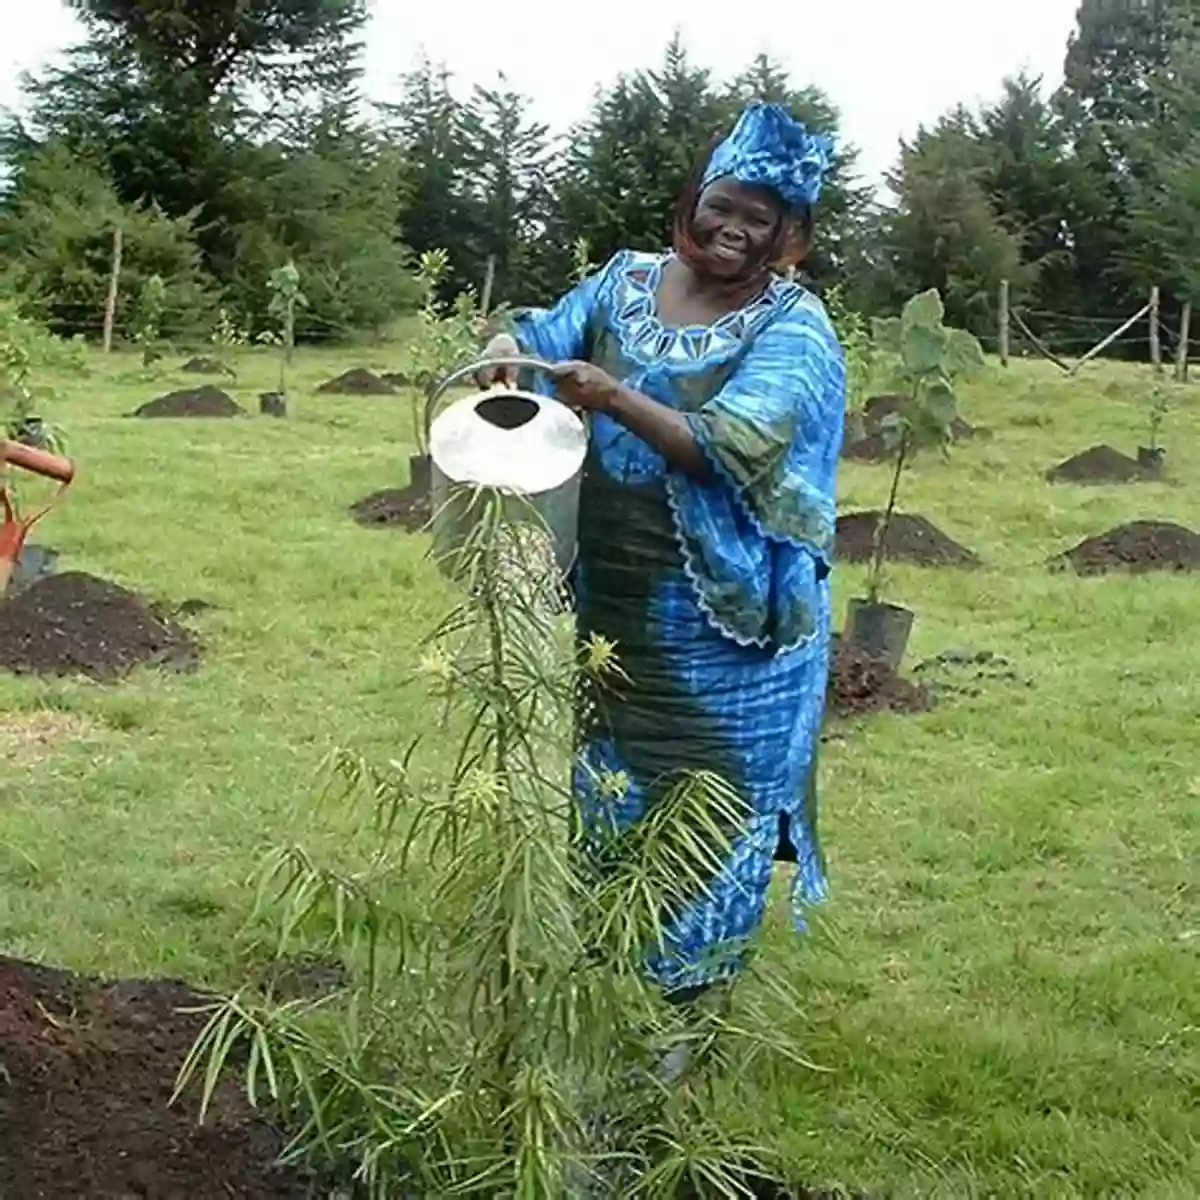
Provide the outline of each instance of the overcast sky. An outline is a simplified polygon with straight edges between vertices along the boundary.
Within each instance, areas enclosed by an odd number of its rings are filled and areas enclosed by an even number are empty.
[[[723,77],[731,75],[761,51],[768,51],[790,69],[797,82],[822,87],[843,113],[843,135],[862,149],[861,170],[873,179],[893,161],[899,141],[959,101],[974,104],[998,94],[1002,78],[1023,69],[1057,84],[1078,0],[835,0],[819,4],[796,0],[761,0],[756,5],[730,0],[609,0],[582,4],[559,0],[510,0],[507,4],[446,0],[372,0],[373,17],[367,34],[366,89],[374,99],[393,96],[396,77],[413,65],[422,52],[448,65],[463,85],[493,82],[502,69],[513,87],[532,97],[536,116],[560,132],[586,113],[595,88],[623,72],[655,64],[675,28],[680,28],[693,57]],[[18,74],[48,62],[79,36],[78,23],[58,0],[6,0],[20,9],[20,18],[6,21],[0,52],[0,108],[19,102]]]

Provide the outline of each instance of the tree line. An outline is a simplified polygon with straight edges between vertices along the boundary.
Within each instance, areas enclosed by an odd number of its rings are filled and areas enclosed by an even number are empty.
[[[58,333],[97,334],[108,280],[113,229],[122,228],[124,251],[118,333],[132,333],[145,281],[160,278],[163,330],[193,335],[230,319],[252,336],[266,318],[271,272],[293,261],[309,302],[298,318],[297,337],[334,340],[362,330],[380,333],[420,302],[413,265],[423,251],[447,250],[446,293],[481,286],[490,260],[493,302],[544,303],[569,285],[581,243],[595,262],[622,246],[657,249],[668,241],[676,195],[711,139],[752,99],[784,102],[816,131],[840,134],[833,100],[761,55],[733,79],[718,79],[673,39],[655,68],[620,76],[600,92],[587,119],[561,137],[532,118],[530,101],[504,82],[462,90],[445,67],[427,61],[403,77],[394,103],[367,104],[360,85],[364,0],[75,0],[86,34],[64,64],[25,79],[25,115],[6,119],[0,138],[7,183],[0,204],[1,286]],[[989,337],[1002,278],[1051,343],[1140,306],[1150,285],[1162,286],[1166,316],[1200,290],[1200,0],[1082,0],[1061,87],[1047,95],[1038,79],[1016,76],[982,109],[955,108],[901,147],[883,199],[855,178],[856,151],[843,143],[821,206],[817,245],[805,271],[816,289],[839,285],[843,303],[867,315],[895,312],[905,297],[936,286],[951,323]]]

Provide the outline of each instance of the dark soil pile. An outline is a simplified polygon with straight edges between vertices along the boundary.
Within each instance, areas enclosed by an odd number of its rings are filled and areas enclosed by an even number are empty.
[[[947,536],[923,516],[895,513],[891,520],[885,542],[885,555],[888,560],[926,566],[977,566],[979,557]],[[881,514],[876,509],[839,515],[836,526],[836,552],[839,559],[850,562],[863,563],[870,561],[873,551],[875,534]]]
[[[195,374],[233,376],[234,373],[231,368],[219,360],[211,357],[200,356],[190,359],[180,368],[183,372]]]
[[[244,411],[233,398],[218,387],[206,385],[195,389],[186,389],[167,394],[145,404],[135,410],[134,416],[145,418],[198,417],[228,418],[242,415]]]
[[[1123,483],[1137,482],[1147,477],[1135,460],[1108,445],[1101,444],[1090,448],[1057,465],[1046,472],[1045,478],[1052,483],[1064,482],[1086,484]]]
[[[27,1200],[86,1197],[90,1200],[286,1200],[311,1194],[300,1175],[271,1166],[284,1145],[279,1133],[252,1114],[234,1082],[223,1086],[203,1128],[197,1125],[198,1105],[192,1094],[168,1108],[178,1070],[205,1020],[204,1015],[178,1012],[205,1002],[183,984],[164,981],[105,983],[0,957],[0,1195]]]
[[[886,664],[863,655],[859,650],[834,636],[832,650],[832,662],[827,697],[827,713],[833,717],[844,718],[862,716],[884,711],[911,713],[927,711],[934,704],[930,689],[904,678]]]
[[[432,505],[428,489],[411,485],[401,489],[386,489],[367,495],[351,506],[350,513],[358,524],[369,527],[399,527],[409,532],[416,532],[426,525],[432,514]]]
[[[365,368],[354,368],[333,379],[329,380],[317,388],[318,392],[328,394],[363,395],[390,395],[396,392],[396,385]]]
[[[420,386],[419,381],[407,372],[386,372],[379,375],[382,380],[390,384],[395,388],[400,388]]]
[[[81,572],[68,572],[43,578],[0,604],[0,668],[17,674],[82,675],[101,681],[120,678],[138,665],[150,664],[179,669],[192,668],[199,660],[199,648],[192,634],[160,614],[142,598],[115,584]]]
[[[1085,540],[1070,550],[1051,559],[1049,565],[1061,569],[1072,569],[1083,575],[1099,574],[1116,569],[1124,569],[1136,573],[1155,571],[1200,571],[1200,533],[1174,523],[1154,521],[1134,521]]]
[[[865,403],[861,422],[862,436],[852,437],[849,428],[842,452],[842,458],[876,463],[895,459],[896,447],[887,443],[881,429],[884,419],[901,410],[906,398],[893,394],[885,394],[872,397]],[[951,436],[954,441],[962,441],[984,433],[960,417],[956,417],[951,427]]]

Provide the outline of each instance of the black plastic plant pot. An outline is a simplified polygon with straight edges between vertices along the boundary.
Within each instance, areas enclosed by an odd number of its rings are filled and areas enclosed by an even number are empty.
[[[912,611],[896,605],[859,598],[850,599],[844,636],[847,643],[867,657],[884,663],[894,670],[898,670],[904,658],[915,619]]]
[[[47,438],[43,418],[35,416],[27,416],[21,423],[16,433],[16,440],[29,447],[40,448],[45,446]]]
[[[25,544],[15,562],[5,594],[10,596],[55,573],[60,553],[53,548],[34,544]]]
[[[1159,447],[1152,448],[1139,446],[1137,450],[1137,464],[1145,474],[1156,478],[1162,475],[1164,469],[1166,453],[1165,448]]]
[[[409,459],[410,469],[410,487],[426,492],[430,492],[432,484],[432,474],[431,459],[429,455],[410,455]]]
[[[280,392],[268,392],[260,394],[259,401],[260,414],[283,419],[287,414],[287,405],[285,393]]]

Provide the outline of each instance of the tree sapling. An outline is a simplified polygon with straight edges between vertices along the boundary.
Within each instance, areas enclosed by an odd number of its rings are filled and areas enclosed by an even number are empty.
[[[902,406],[883,420],[879,431],[896,455],[886,505],[876,528],[865,598],[851,599],[845,640],[896,669],[902,661],[913,622],[912,611],[882,601],[888,534],[896,509],[903,472],[915,452],[933,446],[945,453],[953,439],[953,426],[957,416],[956,381],[978,374],[986,364],[981,345],[972,334],[943,325],[944,310],[939,293],[931,289],[908,300],[901,317],[872,320],[873,341],[878,352],[891,356],[894,390],[904,398]]]

